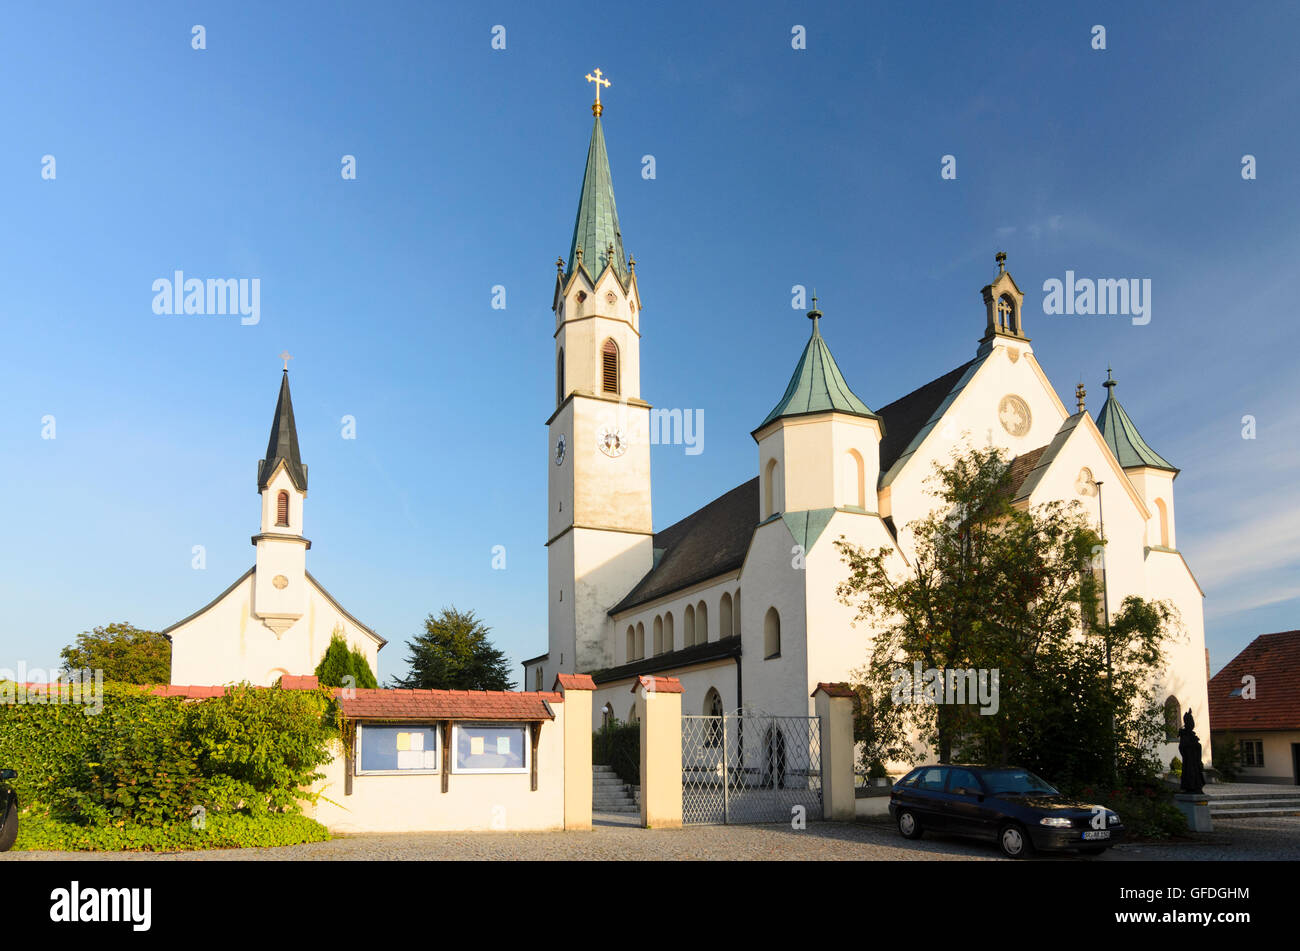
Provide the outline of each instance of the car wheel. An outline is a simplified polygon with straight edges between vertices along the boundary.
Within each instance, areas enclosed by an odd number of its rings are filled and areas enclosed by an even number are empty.
[[[922,826],[914,813],[909,810],[904,810],[899,812],[897,819],[898,830],[903,837],[909,839],[920,839],[923,834]]]
[[[1030,840],[1023,827],[1014,823],[1009,823],[1000,829],[998,839],[1001,850],[1008,858],[1017,859],[1024,858],[1032,853],[1033,848]]]
[[[0,852],[7,851],[12,847],[16,839],[18,828],[18,819],[16,805],[12,800],[9,805],[3,824],[0,828]]]

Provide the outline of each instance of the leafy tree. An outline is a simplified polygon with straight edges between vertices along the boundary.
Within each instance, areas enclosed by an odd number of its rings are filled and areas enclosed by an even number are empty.
[[[322,686],[337,687],[374,688],[378,686],[377,679],[366,659],[356,647],[349,647],[341,627],[336,627],[332,633],[331,641],[315,671],[315,675]]]
[[[60,653],[62,671],[67,672],[84,669],[103,670],[104,681],[140,684],[167,684],[170,680],[171,656],[171,642],[159,633],[139,629],[128,623],[116,622],[80,634],[73,645],[63,648]]]
[[[1053,502],[1030,509],[1013,506],[1008,462],[999,448],[976,448],[954,456],[931,477],[936,510],[907,526],[914,551],[906,566],[891,547],[868,551],[841,540],[836,543],[851,572],[837,590],[843,602],[858,607],[858,620],[873,622],[877,633],[858,688],[862,701],[858,729],[865,763],[913,759],[912,737],[938,749],[940,761],[1012,762],[1041,770],[1059,781],[1152,775],[1160,722],[1152,693],[1152,677],[1163,661],[1162,644],[1175,618],[1166,604],[1127,597],[1113,620],[1099,616],[1101,541],[1078,502]],[[968,696],[965,703],[914,703],[911,696],[896,696],[897,671],[911,671],[918,660],[922,669],[998,671],[998,711],[982,716],[978,698]]]
[[[427,689],[458,689],[511,690],[515,686],[508,674],[508,665],[504,653],[493,646],[488,637],[490,630],[472,610],[463,612],[450,605],[437,616],[429,614],[424,623],[425,631],[408,642],[410,673],[406,677],[392,679],[395,687]]]

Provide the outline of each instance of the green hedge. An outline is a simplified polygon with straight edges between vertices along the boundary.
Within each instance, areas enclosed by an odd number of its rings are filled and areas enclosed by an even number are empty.
[[[328,690],[304,691],[236,686],[224,696],[196,701],[158,696],[130,684],[105,684],[102,709],[75,703],[0,703],[0,768],[15,768],[20,775],[13,783],[23,809],[21,826],[42,818],[86,830],[87,842],[111,828],[168,830],[166,836],[183,838],[192,814],[201,806],[212,828],[254,832],[257,824],[225,823],[221,819],[299,813],[303,800],[310,798],[305,787],[321,776],[316,770],[331,759],[327,743],[337,735],[337,721]]]
[[[219,848],[264,847],[291,845],[329,840],[329,835],[324,826],[301,815],[286,813],[255,816],[233,813],[212,815],[198,830],[189,822],[175,823],[160,827],[130,824],[102,826],[90,826],[58,821],[47,816],[25,815],[21,817],[15,850],[173,851]]]

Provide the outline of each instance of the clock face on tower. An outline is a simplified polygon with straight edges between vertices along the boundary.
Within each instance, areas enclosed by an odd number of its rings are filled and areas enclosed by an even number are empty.
[[[562,465],[566,454],[567,443],[564,434],[560,434],[557,440],[555,451],[555,464],[558,466]]]
[[[625,452],[626,444],[621,431],[614,427],[602,426],[598,432],[597,444],[600,451],[611,457],[619,457]]]

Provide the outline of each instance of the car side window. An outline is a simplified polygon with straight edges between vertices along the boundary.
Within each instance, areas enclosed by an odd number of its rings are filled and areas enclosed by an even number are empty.
[[[952,792],[960,788],[964,788],[978,794],[981,790],[980,779],[970,770],[955,768],[949,771],[947,790]]]
[[[916,786],[919,788],[934,791],[942,791],[944,787],[946,768],[942,767],[932,767],[922,770]]]

